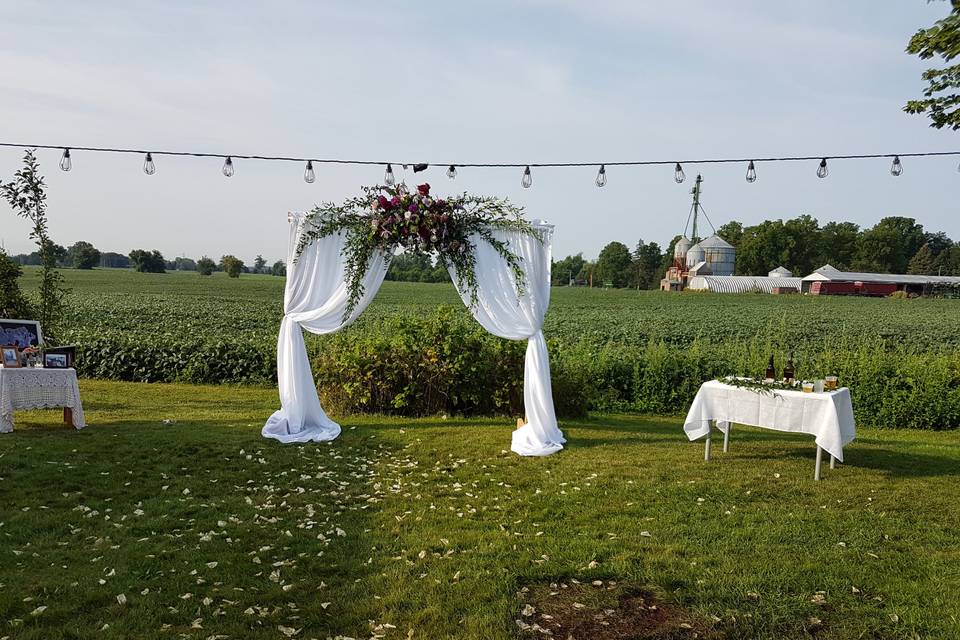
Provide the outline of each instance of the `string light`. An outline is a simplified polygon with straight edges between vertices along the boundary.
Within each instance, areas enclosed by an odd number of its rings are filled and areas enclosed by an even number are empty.
[[[316,175],[313,166],[312,160],[308,160],[306,164],[304,175],[304,179],[306,183],[311,184],[315,181]]]
[[[447,177],[452,180],[456,178],[457,174],[457,170],[455,165],[449,165],[449,166],[446,172]]]
[[[601,187],[605,186],[607,182],[607,178],[606,174],[605,165],[601,165],[598,172],[595,183],[597,187]]]
[[[395,185],[395,177],[390,163],[388,163],[385,170],[384,181],[386,185],[391,186]]]
[[[748,164],[746,175],[746,181],[749,183],[754,183],[757,179],[757,175],[753,159]]]
[[[524,170],[521,183],[523,188],[528,188],[532,186],[532,176],[530,167],[527,165]]]
[[[176,151],[172,150],[164,151],[127,148],[96,147],[92,146],[69,147],[61,145],[27,144],[0,141],[0,147],[60,150],[62,154],[60,166],[63,171],[72,170],[71,150],[112,153],[150,155],[208,158],[225,158],[224,173],[229,176],[233,173],[232,158],[272,161],[331,164],[385,166],[393,173],[389,163],[379,160],[341,159],[336,158],[320,159],[311,159],[300,157],[251,154],[238,155],[206,152]],[[893,159],[892,171],[898,167],[902,175],[902,158],[919,157],[960,156],[960,150],[890,154],[846,154],[821,157],[817,174],[824,178],[828,173],[826,165],[828,157],[836,160],[889,158]],[[726,164],[747,162],[755,170],[755,164],[761,162],[784,162],[817,160],[818,156],[801,156],[795,155],[752,158],[714,158],[686,159],[686,164]],[[605,163],[613,166],[654,166],[674,164],[676,181],[681,183],[685,178],[681,161],[672,160],[630,160]],[[497,163],[475,163],[463,162],[448,165],[447,176],[455,176],[458,168],[468,167],[485,168],[504,168],[521,167],[528,170],[529,165],[509,162]],[[597,166],[597,162],[543,162],[533,166],[553,168]],[[412,165],[415,171],[421,171],[427,168],[427,163]]]
[[[828,176],[829,172],[827,165],[827,161],[826,158],[822,158],[820,162],[819,166],[817,170],[817,177],[822,179]]]
[[[903,170],[901,162],[899,156],[895,156],[892,162],[890,171],[892,175],[896,177],[901,175]]]
[[[149,175],[153,175],[156,170],[152,155],[150,152],[147,152],[144,163],[143,169],[145,174]]]

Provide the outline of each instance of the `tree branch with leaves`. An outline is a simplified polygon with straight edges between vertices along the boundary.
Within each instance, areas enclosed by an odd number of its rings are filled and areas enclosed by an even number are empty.
[[[923,73],[922,77],[928,84],[924,92],[925,99],[908,101],[904,109],[908,114],[927,114],[931,121],[931,126],[939,129],[947,127],[960,131],[960,78],[960,63],[942,68],[931,68]],[[940,57],[947,64],[960,54],[960,0],[951,0],[952,9],[949,15],[929,28],[919,30],[911,39],[906,49],[907,53],[915,55],[924,60]]]

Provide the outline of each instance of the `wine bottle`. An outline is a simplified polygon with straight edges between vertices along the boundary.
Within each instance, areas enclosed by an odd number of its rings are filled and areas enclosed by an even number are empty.
[[[774,356],[771,354],[767,367],[765,375],[765,379],[771,381],[776,380],[775,371],[774,360]]]
[[[792,383],[795,378],[795,369],[793,359],[793,352],[791,351],[786,365],[784,371],[784,378],[787,383]]]

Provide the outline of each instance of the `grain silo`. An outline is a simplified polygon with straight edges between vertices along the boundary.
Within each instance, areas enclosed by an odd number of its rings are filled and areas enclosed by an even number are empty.
[[[736,249],[716,234],[714,234],[696,245],[703,254],[702,260],[706,262],[708,268],[712,275],[725,276],[733,275],[735,266]]]

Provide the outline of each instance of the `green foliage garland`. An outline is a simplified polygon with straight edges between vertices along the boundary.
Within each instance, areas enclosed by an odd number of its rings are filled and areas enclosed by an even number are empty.
[[[464,194],[447,199],[431,197],[429,184],[418,185],[416,193],[411,193],[404,184],[393,187],[377,185],[363,188],[363,195],[348,199],[342,204],[324,203],[314,208],[305,221],[296,252],[297,259],[310,243],[316,239],[343,232],[347,235],[343,250],[349,296],[344,318],[348,318],[364,294],[363,280],[372,257],[379,251],[389,262],[398,248],[416,254],[436,254],[440,263],[455,270],[458,287],[469,292],[471,307],[478,302],[478,284],[476,274],[475,237],[485,241],[505,259],[513,273],[519,295],[525,287],[522,258],[511,252],[508,245],[494,236],[494,230],[508,230],[526,233],[542,241],[538,231],[521,217],[522,209],[501,198]]]

